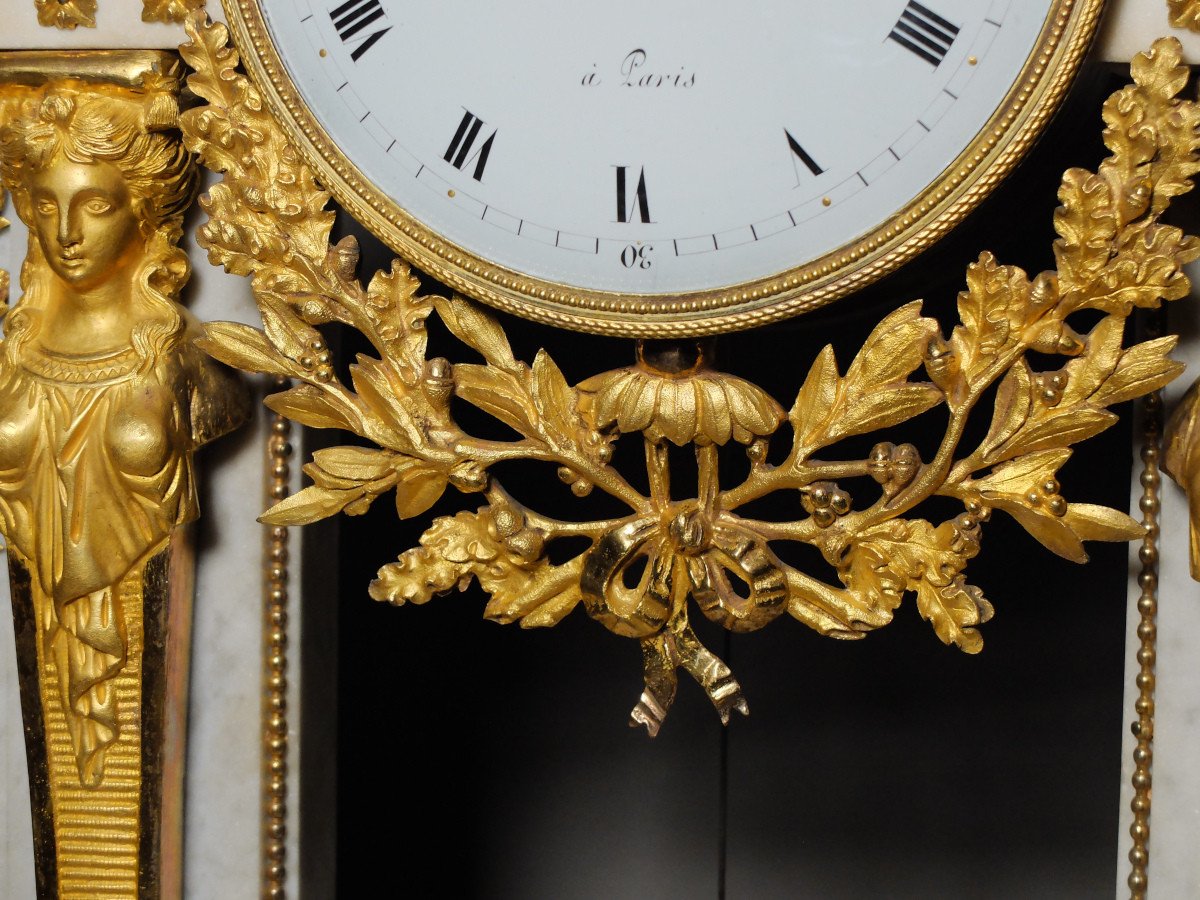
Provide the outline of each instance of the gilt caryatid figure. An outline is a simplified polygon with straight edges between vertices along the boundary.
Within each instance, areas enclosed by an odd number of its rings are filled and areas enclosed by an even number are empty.
[[[190,553],[183,527],[198,515],[192,453],[197,447],[235,427],[246,415],[245,397],[232,375],[193,346],[197,325],[178,301],[190,267],[179,245],[183,215],[195,197],[196,169],[178,134],[178,63],[167,53],[97,51],[63,55],[16,53],[0,55],[0,177],[30,235],[18,298],[5,318],[0,354],[0,527],[7,538],[33,804],[39,896],[169,896],[178,892],[179,797],[190,612]]]

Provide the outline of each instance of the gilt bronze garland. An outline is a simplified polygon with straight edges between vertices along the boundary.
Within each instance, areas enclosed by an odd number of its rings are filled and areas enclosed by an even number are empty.
[[[753,384],[711,368],[704,352],[659,354],[644,344],[636,364],[570,385],[544,349],[528,364],[515,358],[501,327],[490,314],[461,297],[422,296],[408,267],[397,261],[363,286],[355,276],[359,250],[351,237],[331,246],[329,199],[243,74],[224,27],[193,17],[182,53],[194,70],[189,86],[205,102],[182,117],[186,144],[223,178],[201,202],[209,217],[199,236],[213,263],[251,278],[264,327],[211,323],[201,344],[214,356],[240,368],[294,379],[297,385],[268,399],[271,409],[307,426],[348,430],[377,446],[321,449],[304,468],[314,483],[273,507],[262,519],[276,525],[300,524],[338,513],[359,514],[390,490],[403,519],[425,514],[449,486],[485,499],[479,510],[436,519],[414,548],[380,570],[369,594],[390,604],[419,603],[476,579],[491,597],[484,616],[529,627],[554,625],[578,605],[612,632],[641,642],[646,686],[631,719],[656,734],[674,697],[679,667],[701,683],[723,719],[748,705],[726,664],[700,643],[688,622],[693,609],[736,632],[758,629],[785,611],[823,635],[854,640],[887,623],[908,592],[941,641],[977,653],[993,607],[963,573],[980,546],[981,527],[995,509],[1007,513],[1054,553],[1082,563],[1084,540],[1129,540],[1144,529],[1118,510],[1065,500],[1056,480],[1074,445],[1115,423],[1110,406],[1160,388],[1183,368],[1168,358],[1173,337],[1122,347],[1129,313],[1187,295],[1181,263],[1200,257],[1200,244],[1159,219],[1173,197],[1190,190],[1197,164],[1197,106],[1178,97],[1188,78],[1177,41],[1165,40],[1133,61],[1133,82],[1104,104],[1104,140],[1111,154],[1094,173],[1075,168],[1065,173],[1054,218],[1056,270],[1031,277],[984,252],[969,268],[958,305],[961,321],[947,333],[913,301],[883,319],[844,371],[829,346],[818,355],[787,410]],[[541,461],[578,496],[601,490],[627,506],[626,515],[601,521],[561,521],[516,501],[489,471],[497,463],[519,459]],[[379,355],[360,355],[343,384],[317,327],[335,321],[362,332]],[[926,460],[910,444],[888,441],[888,430],[942,406],[948,418],[939,448]],[[485,440],[469,435],[451,418],[452,397],[477,407],[519,432],[518,441]],[[426,319],[435,314],[484,364],[426,357]],[[793,494],[804,514],[791,522],[764,522],[738,515],[745,504],[779,490]],[[612,465],[613,444],[641,436],[650,488],[644,495]],[[700,470],[697,497],[675,496],[667,463],[668,446],[692,447]],[[815,546],[837,575],[830,584],[783,562],[773,548],[788,541]],[[719,483],[717,457],[740,446],[750,459],[750,474],[738,485]],[[988,433],[976,447],[961,447],[966,423],[995,384]],[[909,514],[935,494],[961,501],[964,512],[938,524]],[[868,458],[839,459],[828,451],[847,437],[876,433],[879,438]],[[566,563],[549,562],[549,542],[583,536],[590,546]],[[1060,357],[1059,369],[1034,371],[1029,352]],[[1068,320],[1086,309],[1101,318],[1083,335]],[[770,441],[791,443],[782,464],[767,461]]]

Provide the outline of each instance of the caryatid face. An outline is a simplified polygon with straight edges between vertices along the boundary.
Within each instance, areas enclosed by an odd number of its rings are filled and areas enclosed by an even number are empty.
[[[32,177],[30,201],[33,221],[29,223],[34,230],[49,266],[60,279],[81,291],[101,285],[128,267],[141,249],[138,220],[134,212],[128,187],[119,169],[110,163],[79,163],[59,159]]]

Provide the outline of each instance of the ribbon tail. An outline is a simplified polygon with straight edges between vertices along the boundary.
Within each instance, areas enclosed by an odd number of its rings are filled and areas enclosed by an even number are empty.
[[[749,708],[740,686],[729,668],[723,661],[701,644],[687,623],[674,636],[674,643],[678,657],[678,665],[686,670],[701,686],[718,712],[723,724],[728,725],[731,714],[735,710],[743,715],[749,716]]]
[[[674,649],[673,635],[665,632],[641,640],[645,689],[630,715],[630,727],[644,726],[651,737],[656,737],[673,702],[677,686],[677,678],[675,672],[678,662]]]

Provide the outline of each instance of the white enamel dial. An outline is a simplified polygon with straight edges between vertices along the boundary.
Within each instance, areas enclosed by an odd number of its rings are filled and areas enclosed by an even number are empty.
[[[1047,51],[1047,34],[1060,28],[1072,4],[1047,0],[865,0],[849,3],[765,0],[733,7],[701,0],[572,4],[542,0],[454,0],[417,4],[393,0],[256,0],[281,75],[315,125],[353,169],[352,190],[393,205],[409,237],[426,229],[442,244],[434,253],[481,275],[485,300],[489,282],[507,287],[508,274],[555,287],[557,294],[617,295],[654,302],[703,295],[717,300],[745,285],[783,278],[869,236],[929,193],[986,130],[998,127],[998,114],[1029,79],[1033,54]]]

